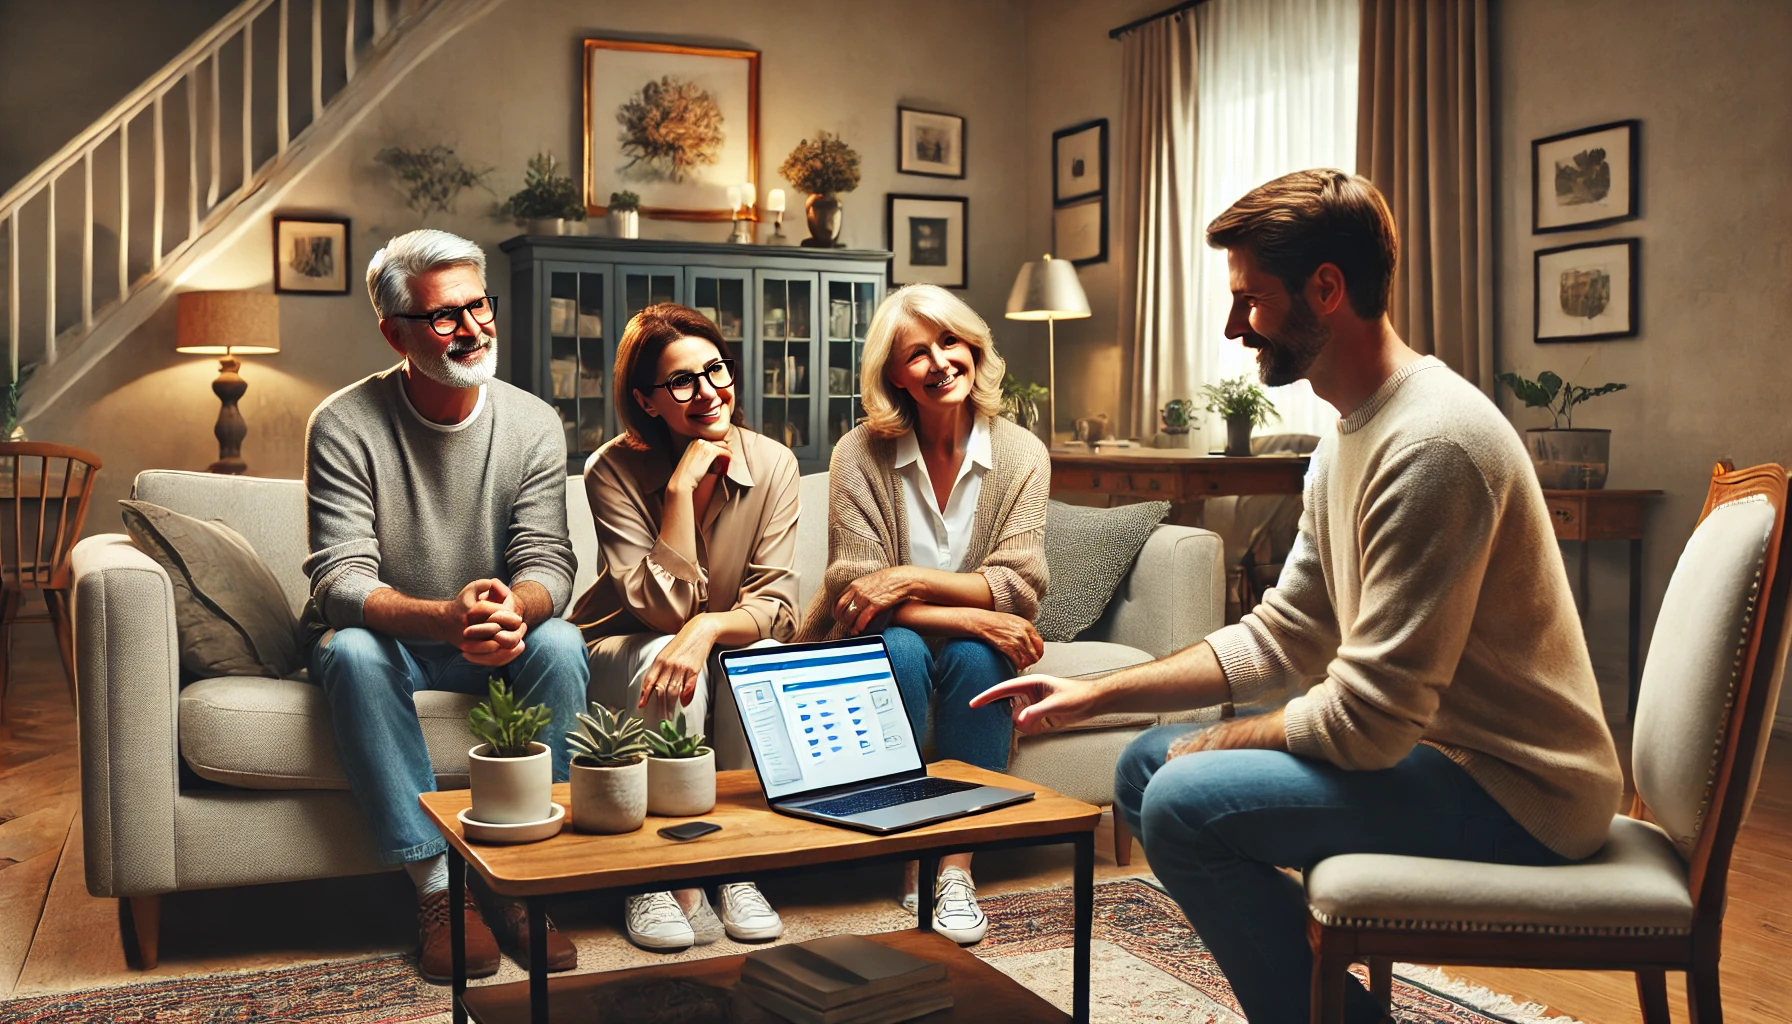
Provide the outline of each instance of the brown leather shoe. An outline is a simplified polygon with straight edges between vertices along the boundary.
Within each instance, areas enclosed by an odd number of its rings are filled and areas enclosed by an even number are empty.
[[[449,892],[443,889],[421,897],[419,903],[419,922],[420,938],[419,971],[427,981],[446,984],[452,980],[452,952]],[[470,891],[465,891],[463,904],[466,969],[468,978],[489,977],[498,971],[500,954],[495,936],[483,920]]]
[[[529,936],[526,909],[517,903],[509,903],[504,906],[501,917],[507,943],[513,951],[518,962],[526,969],[530,966]],[[576,968],[578,959],[576,947],[558,931],[551,919],[546,919],[547,947],[547,972],[559,972]]]

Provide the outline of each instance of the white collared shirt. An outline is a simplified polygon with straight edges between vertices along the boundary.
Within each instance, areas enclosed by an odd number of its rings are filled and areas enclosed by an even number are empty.
[[[897,438],[894,467],[902,484],[908,528],[909,559],[912,565],[952,572],[965,571],[964,563],[985,473],[992,467],[990,428],[986,418],[980,415],[975,420],[960,467],[943,512],[938,507],[929,473],[912,429]]]

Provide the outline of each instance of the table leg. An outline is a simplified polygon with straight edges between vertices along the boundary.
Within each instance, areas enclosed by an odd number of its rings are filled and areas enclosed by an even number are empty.
[[[1643,544],[1641,538],[1632,538],[1629,543],[1628,676],[1628,711],[1633,722],[1640,689],[1640,678],[1641,666],[1639,657],[1640,625],[1642,598],[1642,560]]]
[[[1085,1024],[1090,1020],[1090,986],[1094,885],[1094,833],[1078,833],[1075,839],[1075,867],[1073,883],[1073,1022]]]
[[[465,924],[463,906],[465,895],[464,860],[454,848],[450,847],[447,854],[449,912],[450,920],[452,991],[451,995],[453,1024],[466,1024],[467,1015],[463,1000],[466,985]]]
[[[547,936],[545,911],[540,897],[528,897],[527,902],[527,911],[530,945],[529,972],[531,1024],[548,1024],[549,1020],[547,965]]]
[[[933,930],[934,916],[934,893],[940,858],[936,855],[923,854],[919,861],[917,884],[917,929],[928,933]]]
[[[1590,542],[1584,539],[1578,542],[1579,551],[1578,568],[1581,607],[1579,612],[1584,634],[1589,620],[1591,603],[1590,582]]]

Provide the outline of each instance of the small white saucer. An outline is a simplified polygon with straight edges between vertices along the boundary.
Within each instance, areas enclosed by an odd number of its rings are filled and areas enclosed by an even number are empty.
[[[546,819],[534,822],[507,824],[497,824],[478,821],[470,817],[470,808],[457,813],[457,818],[463,827],[465,837],[471,841],[494,844],[515,844],[539,841],[550,837],[561,831],[567,815],[565,806],[555,803],[551,815]]]

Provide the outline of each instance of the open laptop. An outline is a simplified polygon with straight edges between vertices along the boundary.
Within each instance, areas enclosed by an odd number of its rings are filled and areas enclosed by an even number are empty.
[[[881,635],[827,642],[736,650],[721,654],[721,668],[733,695],[768,804],[777,812],[880,834],[896,832],[1032,799],[1035,793],[927,776]]]

